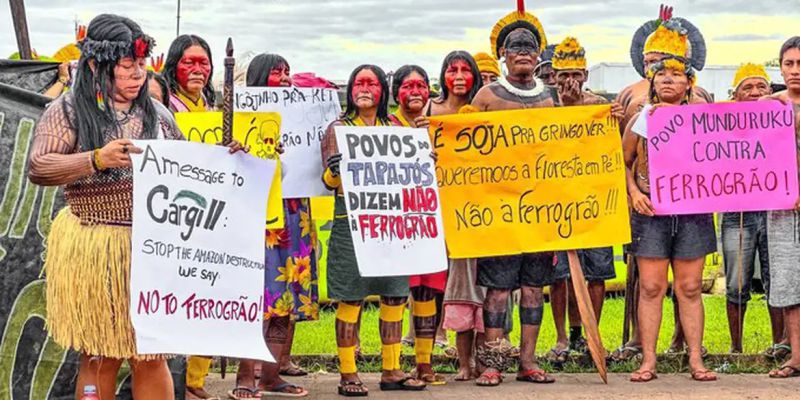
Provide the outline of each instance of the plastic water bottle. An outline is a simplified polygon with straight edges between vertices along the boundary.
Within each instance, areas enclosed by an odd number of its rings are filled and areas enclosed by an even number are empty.
[[[85,385],[83,391],[83,396],[79,399],[82,400],[100,400],[99,394],[97,392],[97,388],[93,385]]]

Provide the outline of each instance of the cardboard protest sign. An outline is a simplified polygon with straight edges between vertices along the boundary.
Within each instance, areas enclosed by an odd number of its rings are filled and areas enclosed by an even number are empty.
[[[264,224],[260,219],[252,218],[252,212],[263,215],[276,162],[257,158],[243,153],[230,155],[227,148],[180,141],[135,141],[145,152],[132,156],[134,174],[131,285],[131,315],[135,330],[138,352],[144,354],[193,354],[216,355],[273,361],[262,335],[264,283]]]
[[[275,149],[277,143],[281,121],[280,115],[273,113],[234,113],[233,126],[233,138],[243,144],[250,147],[250,154],[263,159],[277,160],[277,164],[268,202],[266,220],[268,229],[279,229],[284,227],[284,221],[282,197],[281,174],[281,164]],[[204,112],[202,113],[175,113],[176,121],[188,141],[215,144],[222,142],[222,112]]]
[[[236,112],[275,112],[281,114],[281,134],[280,139],[284,147],[284,152],[281,156],[283,178],[282,183],[282,193],[284,198],[299,198],[329,195],[321,180],[323,172],[320,153],[320,145],[322,137],[329,124],[339,118],[341,108],[336,90],[319,88],[277,87],[236,87],[235,92],[234,107]]]
[[[647,118],[647,134],[651,199],[657,214],[661,215],[793,209],[798,198],[797,153],[793,112],[791,106],[775,101],[721,103],[659,108]]]
[[[430,130],[438,157],[436,172],[440,188],[447,245],[451,258],[468,258],[518,254],[541,251],[603,247],[630,242],[630,233],[625,182],[625,168],[616,120],[611,117],[609,105],[536,109],[464,114],[431,117]]]
[[[362,276],[396,276],[426,274],[447,270],[447,262],[439,200],[429,137],[426,130],[396,127],[358,127],[336,126],[335,131],[338,147],[342,154],[341,177],[359,271]]]

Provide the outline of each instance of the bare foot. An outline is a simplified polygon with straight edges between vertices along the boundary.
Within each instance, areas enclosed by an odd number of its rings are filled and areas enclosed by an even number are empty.
[[[468,367],[465,368],[461,367],[463,368],[459,368],[458,372],[454,378],[455,381],[469,381],[476,378],[475,377],[476,373],[473,369]]]

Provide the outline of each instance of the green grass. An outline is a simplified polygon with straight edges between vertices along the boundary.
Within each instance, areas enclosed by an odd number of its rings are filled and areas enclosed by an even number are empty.
[[[320,313],[320,321],[304,322],[297,325],[292,354],[303,355],[336,354],[334,331],[335,316],[332,308]],[[711,354],[724,354],[728,352],[730,345],[724,296],[704,296],[705,316],[704,344]],[[760,353],[771,344],[771,332],[765,297],[757,294],[750,302],[745,321],[744,353],[749,354]],[[603,344],[610,351],[621,345],[624,298],[610,298],[605,301],[600,327]],[[378,354],[380,350],[380,341],[378,333],[378,311],[376,306],[367,306],[364,312],[361,329],[362,349],[363,354]],[[545,307],[545,317],[542,327],[536,352],[542,354],[547,352],[555,343],[556,336],[549,302]],[[672,300],[665,300],[663,317],[658,346],[659,352],[663,352],[668,348],[674,325]],[[519,320],[515,313],[514,323],[515,327],[511,335],[512,343],[519,344]],[[404,347],[404,354],[412,354],[412,349]],[[454,345],[454,334],[450,332],[450,341]],[[441,350],[436,349],[434,354],[441,354]],[[407,329],[407,322],[404,326],[404,333]]]

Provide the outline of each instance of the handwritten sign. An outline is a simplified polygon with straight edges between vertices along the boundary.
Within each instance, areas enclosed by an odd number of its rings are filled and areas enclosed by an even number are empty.
[[[131,287],[131,315],[135,330],[138,352],[142,354],[198,354],[273,360],[262,337],[264,272],[264,222],[251,217],[254,210],[263,215],[276,162],[242,154],[230,155],[226,148],[179,141],[137,141],[136,145],[144,150],[144,154],[132,155],[134,173]]]
[[[625,169],[616,120],[610,117],[610,105],[601,105],[462,114],[432,117],[430,129],[439,159],[436,172],[440,188],[447,245],[451,258],[469,258],[519,254],[542,251],[603,247],[630,242],[630,233],[625,182]]]
[[[750,102],[709,104],[661,108],[647,118],[647,133],[651,198],[657,214],[663,215],[792,209],[798,197],[796,141],[792,107],[776,102]]]
[[[320,142],[327,126],[339,117],[341,109],[337,93],[334,89],[283,87],[268,88],[264,87],[236,87],[235,92],[234,107],[237,112],[278,112],[281,116],[281,141],[284,147],[284,152],[281,156],[282,164],[282,192],[284,198],[297,198],[329,195],[322,182],[321,177],[323,173],[321,162],[311,162],[320,159]]]
[[[233,124],[233,138],[244,145],[250,146],[250,154],[263,159],[276,160],[278,164],[274,174],[276,184],[272,184],[267,207],[266,227],[270,229],[279,229],[284,227],[284,222],[281,183],[281,166],[276,149],[281,122],[280,115],[273,113],[234,113]],[[175,113],[176,121],[188,141],[215,144],[222,142],[222,112],[200,112],[198,113]]]
[[[350,223],[356,258],[361,276],[396,276],[426,274],[442,271],[447,268],[447,261],[439,199],[429,137],[426,130],[395,127],[349,127],[341,126],[335,128],[337,143],[342,152],[341,177]]]

